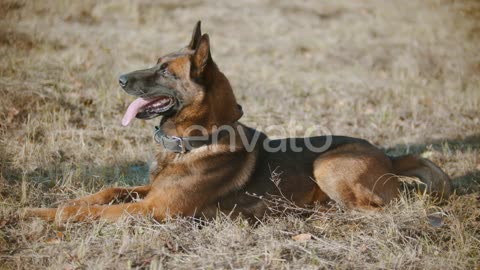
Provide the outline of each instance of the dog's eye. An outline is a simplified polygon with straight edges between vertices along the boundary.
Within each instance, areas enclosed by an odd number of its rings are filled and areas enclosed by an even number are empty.
[[[163,71],[165,71],[167,69],[168,65],[168,63],[164,63],[160,66],[160,70]]]

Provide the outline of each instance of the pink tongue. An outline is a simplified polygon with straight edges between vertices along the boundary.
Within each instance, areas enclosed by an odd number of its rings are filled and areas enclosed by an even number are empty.
[[[122,121],[122,125],[125,126],[126,126],[130,123],[132,119],[134,119],[140,109],[144,106],[152,101],[153,100],[146,100],[142,98],[138,98],[132,102],[128,107],[126,112],[123,117]]]

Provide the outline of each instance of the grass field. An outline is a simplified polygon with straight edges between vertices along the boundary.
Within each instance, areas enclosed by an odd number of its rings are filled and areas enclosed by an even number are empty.
[[[353,1],[153,1],[60,1],[2,1],[0,8],[0,269],[88,269],[169,268],[316,269],[320,268],[361,269],[479,269],[480,263],[480,2],[471,0]],[[365,138],[392,154],[416,153],[432,159],[452,177],[457,193],[446,205],[436,206],[424,195],[405,195],[396,203],[377,214],[364,214],[331,205],[331,211],[323,212],[301,209],[280,217],[271,217],[256,226],[222,216],[201,226],[189,218],[172,219],[162,223],[129,217],[115,224],[100,222],[59,226],[37,220],[19,220],[16,213],[23,207],[45,207],[97,191],[103,187],[139,184],[147,180],[148,163],[157,147],[152,138],[152,129],[159,121],[136,121],[126,129],[119,124],[130,98],[117,85],[118,74],[153,65],[158,57],[187,45],[195,22],[201,19],[203,31],[210,34],[213,58],[230,80],[244,112],[243,123],[262,129],[269,125],[299,125],[298,134],[315,124],[333,133]]]

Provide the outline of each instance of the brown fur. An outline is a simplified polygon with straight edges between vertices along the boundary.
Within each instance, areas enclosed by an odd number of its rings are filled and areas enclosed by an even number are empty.
[[[202,125],[212,134],[215,126],[230,125],[236,132],[220,139],[219,143],[200,147],[186,153],[172,153],[162,149],[156,156],[156,161],[150,171],[150,183],[146,186],[130,188],[111,188],[70,202],[60,208],[40,209],[26,209],[26,215],[40,217],[47,220],[71,221],[83,221],[89,219],[99,219],[116,220],[124,214],[137,215],[151,215],[159,221],[171,215],[183,215],[205,217],[214,217],[219,209],[234,216],[241,215],[248,217],[261,217],[267,212],[268,206],[259,196],[281,195],[299,205],[309,205],[333,200],[350,208],[371,210],[386,205],[399,196],[399,175],[419,177],[429,190],[446,199],[451,193],[450,180],[446,174],[430,161],[412,156],[391,158],[364,140],[333,135],[331,147],[320,153],[307,150],[300,153],[291,151],[281,152],[268,152],[262,146],[265,141],[274,145],[296,141],[302,147],[302,141],[298,139],[269,140],[267,136],[243,125],[237,121],[242,115],[228,80],[212,60],[208,35],[201,35],[199,23],[192,34],[192,39],[187,47],[176,53],[160,57],[157,66],[168,63],[168,69],[174,79],[156,78],[152,72],[147,79],[175,89],[182,95],[185,105],[179,112],[166,118],[161,128],[167,134],[185,137],[195,135],[188,130],[191,125]],[[256,133],[261,135],[253,151],[248,152],[239,136],[244,133],[249,140],[254,138]],[[132,194],[143,199],[139,201],[109,205],[110,201],[131,198]],[[280,182],[276,183],[270,180],[273,171],[280,174]],[[315,137],[310,140],[321,145],[325,137]],[[237,139],[232,152],[230,143],[231,136]]]

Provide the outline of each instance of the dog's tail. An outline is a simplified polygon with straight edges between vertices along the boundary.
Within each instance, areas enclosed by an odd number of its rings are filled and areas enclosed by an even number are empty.
[[[390,157],[395,174],[403,176],[414,177],[419,178],[422,184],[418,185],[420,189],[425,190],[432,195],[442,200],[446,200],[452,194],[453,190],[450,178],[446,173],[430,160],[413,155],[403,155],[405,156],[394,157]]]

